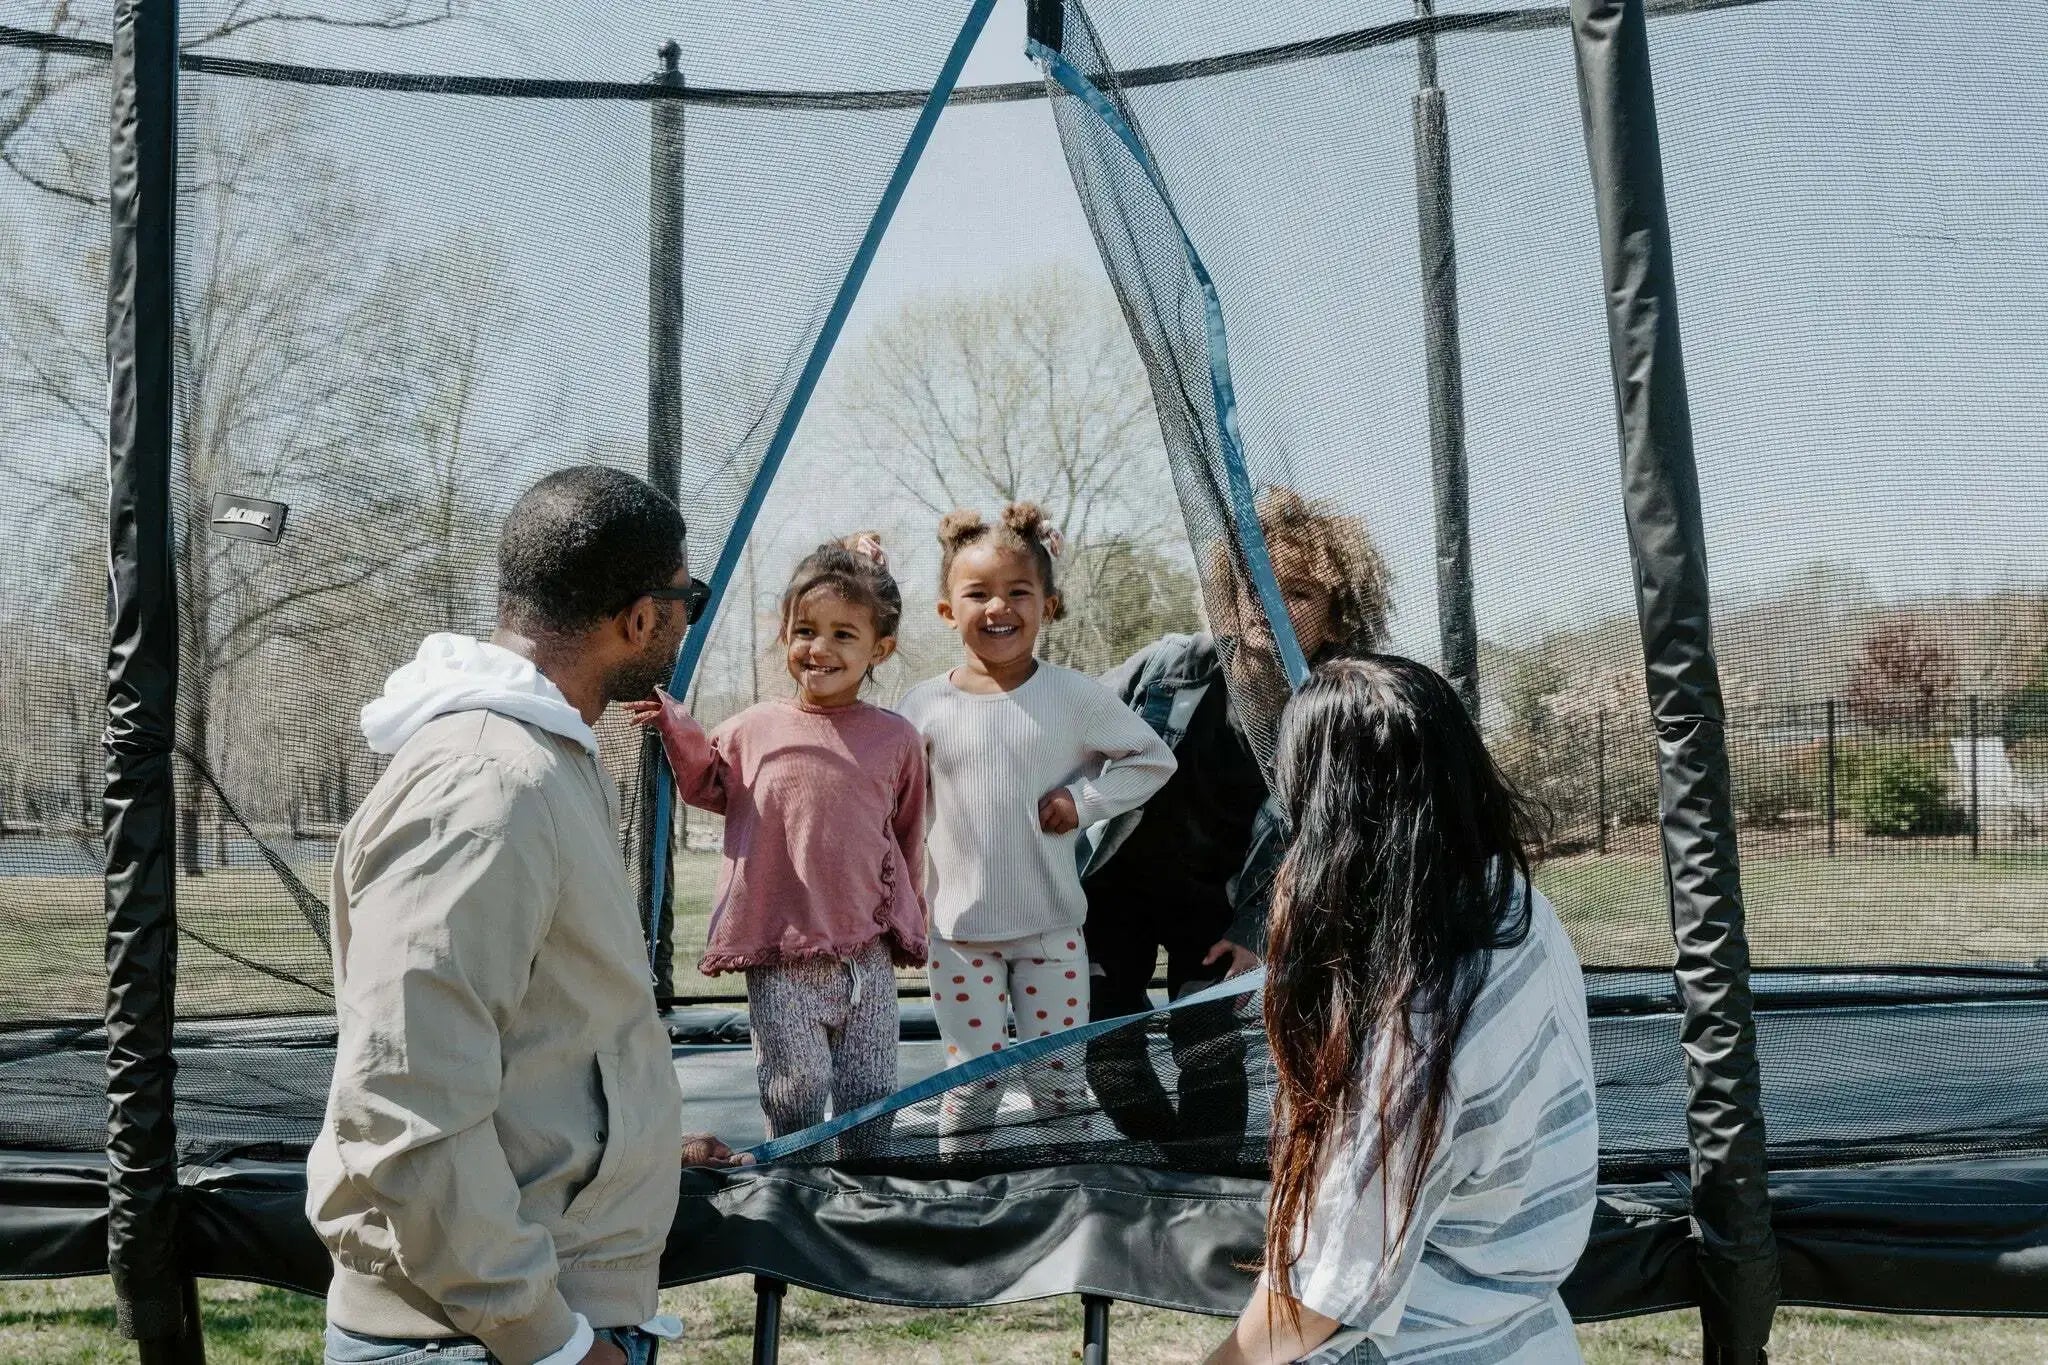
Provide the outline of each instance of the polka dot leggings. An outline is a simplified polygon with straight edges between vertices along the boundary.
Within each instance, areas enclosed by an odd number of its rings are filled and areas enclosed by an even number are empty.
[[[1025,938],[986,943],[932,938],[929,972],[934,1011],[949,1066],[1010,1046],[1012,1020],[1015,1041],[1023,1042],[1088,1022],[1089,980],[1086,946],[1080,929],[1071,929]],[[1014,1080],[988,1080],[972,1090],[949,1092],[940,1110],[942,1134],[959,1136],[986,1132],[995,1122],[1002,1095]],[[1071,1086],[1062,1083],[1070,1067],[1055,1058],[1030,1069],[1029,1093],[1039,1114],[1057,1114],[1082,1101],[1083,1083],[1078,1064],[1072,1067]]]

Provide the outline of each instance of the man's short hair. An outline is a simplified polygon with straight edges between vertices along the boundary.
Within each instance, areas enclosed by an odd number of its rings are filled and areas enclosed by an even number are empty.
[[[579,466],[544,477],[522,496],[508,515],[500,538],[500,619],[509,627],[558,635],[577,635],[629,606],[642,594],[669,585],[684,564],[685,521],[673,502],[647,482],[623,471],[599,466]]]

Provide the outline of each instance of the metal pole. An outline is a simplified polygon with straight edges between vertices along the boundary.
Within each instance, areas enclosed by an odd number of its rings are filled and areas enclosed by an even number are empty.
[[[756,1309],[752,1361],[754,1365],[778,1365],[782,1302],[788,1286],[780,1280],[758,1275],[755,1279]]]
[[[1104,1295],[1083,1294],[1084,1320],[1084,1336],[1082,1354],[1082,1365],[1108,1365],[1109,1319],[1112,1300]]]
[[[1837,701],[1830,697],[1826,703],[1826,799],[1827,851],[1832,857],[1837,851],[1838,770],[1837,727]]]
[[[684,102],[674,97],[651,101],[647,471],[649,482],[679,503],[682,448],[682,373],[684,177]],[[639,808],[641,825],[637,861],[656,995],[665,1000],[673,997],[674,878],[672,861],[662,860],[658,876],[652,854],[655,822],[673,816],[673,807],[658,799],[658,786],[669,780],[660,739],[651,731],[643,738],[639,767],[642,778]],[[685,83],[679,68],[680,46],[671,39],[659,48],[661,68],[653,78],[655,84],[680,91]]]
[[[198,1365],[204,1357],[195,1286],[178,1253],[178,1169],[173,1038],[178,937],[175,864],[178,807],[173,768],[179,676],[179,634],[173,500],[174,308],[179,25],[177,0],[116,0],[112,27],[108,296],[109,646],[104,817],[105,847],[108,1237],[107,1258],[120,1334],[135,1341],[143,1365]]]
[[[1433,18],[1434,0],[1416,0],[1416,12],[1425,24],[1417,39],[1420,88],[1412,101],[1424,331],[1430,425],[1440,652],[1444,671],[1475,719],[1479,713],[1477,640],[1470,539],[1468,482],[1457,293],[1456,262],[1445,96],[1438,84],[1436,38],[1426,21]]]
[[[684,155],[685,151],[684,102],[677,97],[651,100],[648,400],[648,481],[673,499],[679,495],[682,436],[682,394],[681,361],[683,309]],[[665,89],[681,91],[685,83],[679,68],[680,46],[671,39],[659,48],[661,68],[652,81]]]
[[[1607,714],[1604,707],[1598,713],[1596,733],[1597,826],[1596,839],[1596,853],[1603,855],[1608,852],[1608,803],[1606,761],[1607,735]]]
[[[1970,808],[1969,812],[1971,857],[1976,858],[1980,852],[1980,804],[1979,771],[1980,763],[1978,751],[1979,733],[1979,698],[1974,694],[1968,698],[1968,731],[1970,762],[1969,780],[1970,786]]]

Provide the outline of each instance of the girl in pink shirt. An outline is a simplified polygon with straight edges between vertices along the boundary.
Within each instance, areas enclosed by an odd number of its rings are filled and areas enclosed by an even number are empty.
[[[780,636],[797,696],[753,706],[708,734],[668,693],[627,707],[636,724],[658,727],[683,801],[725,816],[722,864],[701,972],[745,971],[763,1111],[772,1137],[820,1123],[828,1110],[841,1115],[896,1090],[897,1006],[892,966],[921,966],[927,951],[922,885],[926,773],[923,741],[910,721],[860,700],[861,686],[895,650],[902,598],[873,535],[823,545],[799,565],[782,599]]]

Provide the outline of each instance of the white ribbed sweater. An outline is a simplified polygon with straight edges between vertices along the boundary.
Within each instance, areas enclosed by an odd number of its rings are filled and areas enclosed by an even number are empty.
[[[896,708],[925,735],[930,757],[927,895],[936,934],[951,940],[995,941],[1081,927],[1087,911],[1075,861],[1075,833],[1051,836],[1039,829],[1038,804],[1043,795],[1064,785],[1073,795],[1082,830],[1144,804],[1176,769],[1172,751],[1115,694],[1083,674],[1041,661],[1031,678],[1011,692],[983,695],[964,693],[943,675],[914,687]]]

